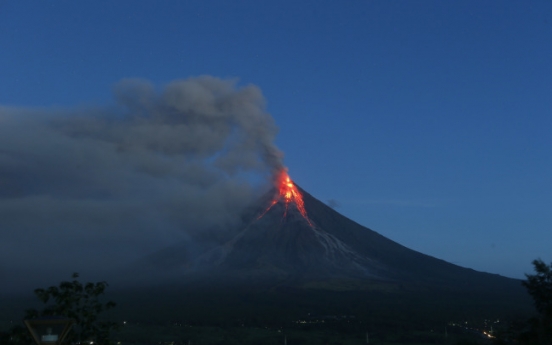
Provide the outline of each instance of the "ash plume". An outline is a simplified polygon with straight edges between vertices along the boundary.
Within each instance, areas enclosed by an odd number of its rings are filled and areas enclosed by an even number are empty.
[[[35,109],[0,107],[0,262],[6,272],[20,267],[56,267],[80,270],[123,263],[175,241],[187,239],[206,229],[223,226],[237,221],[236,217],[245,206],[258,195],[259,186],[270,180],[274,173],[283,169],[282,154],[274,144],[277,129],[272,118],[265,110],[265,101],[259,88],[253,85],[238,87],[235,80],[223,80],[208,76],[170,82],[161,92],[146,80],[124,79],[113,88],[117,104],[103,107],[53,108]]]

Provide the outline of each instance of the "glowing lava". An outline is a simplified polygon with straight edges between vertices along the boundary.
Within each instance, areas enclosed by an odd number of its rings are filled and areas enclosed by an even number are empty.
[[[304,202],[301,194],[295,185],[294,185],[286,171],[281,171],[278,181],[279,191],[280,196],[284,201],[286,205],[286,210],[289,204],[293,202],[303,217],[308,220],[308,216],[304,207]]]
[[[276,179],[276,186],[279,192],[272,201],[269,207],[265,211],[259,218],[263,217],[274,205],[280,201],[284,202],[285,206],[285,210],[284,217],[286,216],[289,205],[293,203],[304,219],[312,226],[312,224],[309,218],[305,209],[302,195],[298,189],[294,184],[288,175],[286,170],[282,170],[278,175]]]

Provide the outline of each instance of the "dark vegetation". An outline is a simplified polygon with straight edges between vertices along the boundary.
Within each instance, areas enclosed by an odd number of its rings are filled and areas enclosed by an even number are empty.
[[[396,286],[384,285],[372,290],[352,291],[332,291],[320,288],[274,287],[268,290],[239,288],[231,285],[207,288],[180,284],[120,291],[111,291],[108,297],[118,301],[118,308],[110,310],[111,303],[100,303],[98,299],[105,291],[106,283],[62,282],[58,288],[38,289],[34,292],[46,306],[41,310],[28,311],[26,316],[62,314],[80,318],[80,324],[72,336],[90,338],[91,334],[102,334],[105,344],[108,338],[122,344],[283,344],[285,339],[288,344],[365,344],[367,333],[371,344],[521,344],[552,344],[551,320],[552,290],[552,268],[539,260],[534,262],[536,273],[523,282],[529,294],[520,295],[507,291],[464,291],[452,289]],[[100,330],[113,331],[114,323],[106,323],[107,318],[121,323],[121,328],[109,334]],[[533,299],[538,315],[529,319],[531,306],[529,295]],[[19,344],[8,340],[9,333],[5,332],[0,344]],[[85,325],[91,321],[96,324],[95,331],[85,330]],[[98,311],[93,318],[81,317],[91,310]],[[90,310],[81,303],[86,300],[96,301],[88,304]],[[100,319],[98,313],[104,311],[105,319]],[[497,336],[493,340],[482,332]],[[23,330],[18,325],[12,331]],[[7,329],[5,322],[0,329]]]
[[[532,262],[536,273],[531,275],[527,274],[527,279],[523,283],[533,300],[537,315],[528,320],[518,319],[513,322],[499,334],[498,343],[503,344],[516,341],[521,344],[534,345],[552,345],[552,263],[548,265],[539,259]]]
[[[510,296],[501,296],[499,292],[485,294],[480,292],[464,293],[460,291],[430,290],[329,291],[320,289],[278,288],[266,291],[237,289],[231,286],[207,289],[198,289],[176,285],[171,287],[142,289],[112,295],[120,305],[109,317],[126,322],[120,333],[121,339],[144,341],[165,338],[187,344],[188,339],[193,344],[283,344],[283,335],[287,335],[287,344],[364,344],[367,331],[372,344],[442,344],[446,333],[449,344],[465,341],[486,343],[481,331],[486,327],[485,320],[504,322],[509,319],[529,316],[530,302],[526,295]]]
[[[33,291],[43,305],[42,309],[27,309],[23,319],[32,319],[44,317],[61,316],[73,319],[75,323],[65,342],[71,343],[92,342],[99,345],[107,345],[112,344],[109,334],[117,328],[114,322],[99,319],[101,313],[115,307],[115,303],[111,301],[103,303],[99,300],[104,293],[107,286],[107,282],[87,283],[83,284],[78,279],[78,274],[74,272],[72,281],[62,281],[58,286],[54,286],[44,289],[40,288]],[[27,329],[20,325],[15,325],[10,331],[0,336],[0,344],[29,344],[33,342]]]

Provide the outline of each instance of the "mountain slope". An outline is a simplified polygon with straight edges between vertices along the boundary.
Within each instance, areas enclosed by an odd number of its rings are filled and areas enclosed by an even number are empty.
[[[120,303],[122,316],[132,315],[139,322],[151,322],[152,314],[159,320],[196,324],[232,325],[236,323],[264,327],[271,325],[278,329],[315,316],[328,316],[328,322],[315,327],[333,327],[339,324],[360,327],[363,333],[366,325],[393,334],[407,329],[416,332],[443,327],[445,323],[463,320],[508,319],[530,314],[531,302],[520,281],[461,267],[409,249],[343,216],[293,184],[294,192],[287,188],[275,188],[242,213],[240,225],[223,232],[215,231],[202,233],[202,240],[177,244],[151,255],[141,262],[140,268],[151,268],[133,271],[132,275],[147,280],[148,285],[135,284],[130,288],[120,290],[116,298]],[[333,322],[346,316],[346,323]]]
[[[294,191],[302,198],[296,202],[285,196],[288,191],[275,188],[244,212],[242,225],[232,231],[233,235],[219,244],[204,247],[193,255],[182,246],[170,247],[148,259],[160,266],[170,264],[189,278],[194,275],[208,281],[240,280],[249,283],[253,281],[266,280],[298,286],[329,286],[325,282],[330,282],[334,288],[342,283],[360,288],[380,283],[421,288],[441,287],[474,290],[521,290],[519,281],[458,266],[407,248],[343,216],[293,184]]]

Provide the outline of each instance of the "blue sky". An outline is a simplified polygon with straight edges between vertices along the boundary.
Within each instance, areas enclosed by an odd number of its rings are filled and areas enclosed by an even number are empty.
[[[552,2],[546,1],[304,1],[0,1],[0,105],[13,107],[92,106],[113,104],[113,86],[123,78],[144,78],[161,88],[173,80],[203,75],[239,79],[239,85],[255,84],[262,90],[270,113],[279,129],[276,144],[284,153],[291,177],[303,188],[322,201],[336,200],[340,213],[408,247],[457,264],[479,270],[520,278],[532,271],[531,261],[538,257],[551,262],[552,220]]]

